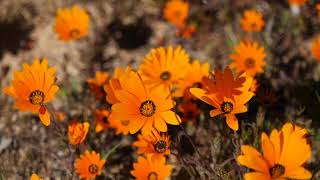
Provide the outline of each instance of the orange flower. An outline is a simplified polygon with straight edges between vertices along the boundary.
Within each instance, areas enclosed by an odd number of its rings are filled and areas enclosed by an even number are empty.
[[[130,120],[128,119],[121,119],[121,115],[120,117],[116,115],[113,114],[115,113],[111,113],[108,120],[109,121],[109,125],[110,127],[115,129],[116,130],[116,134],[120,135],[118,134],[128,135],[130,126],[129,127]]]
[[[297,6],[305,4],[307,0],[288,0],[291,5],[299,5]]]
[[[102,110],[96,109],[94,114],[95,118],[95,122],[96,126],[95,128],[95,132],[100,132],[105,129],[109,127],[108,121],[108,117],[110,113],[105,109],[100,109]]]
[[[260,87],[258,86],[260,86],[258,81],[255,79],[253,79],[252,83],[249,89],[251,92],[256,93],[258,88]]]
[[[45,180],[37,175],[37,174],[33,173],[30,178],[30,180]]]
[[[210,111],[210,116],[213,117],[222,114],[226,117],[226,121],[229,127],[234,130],[238,130],[238,121],[235,115],[239,113],[243,113],[247,111],[246,103],[252,98],[254,94],[249,91],[250,86],[252,83],[252,78],[251,80],[244,74],[242,74],[237,78],[235,80],[230,69],[226,68],[223,73],[217,70],[215,72],[215,79],[210,81],[206,81],[206,87],[204,87],[208,89],[192,88],[191,87],[190,92],[199,99],[216,108],[216,109]]]
[[[59,35],[59,39],[65,41],[67,41],[79,39],[82,37],[87,36],[89,27],[89,17],[85,10],[84,10],[76,5],[72,7],[74,8],[68,8],[58,9],[55,22],[55,32]]]
[[[171,175],[172,167],[171,165],[167,165],[165,157],[161,157],[156,159],[152,158],[152,154],[148,154],[147,153],[146,158],[139,156],[137,162],[133,164],[134,169],[130,173],[138,180],[163,180],[167,178]]]
[[[93,179],[97,176],[101,174],[105,161],[100,158],[100,154],[93,151],[91,153],[88,151],[84,151],[86,152],[79,157],[81,158],[76,159],[75,164],[75,169],[78,174],[79,174],[80,178],[83,178],[89,180],[89,179]]]
[[[177,32],[176,33],[177,36],[180,36],[187,40],[191,38],[192,36],[196,31],[197,30],[195,25],[193,24],[192,24],[179,28]]]
[[[147,136],[142,135],[138,135],[138,140],[133,143],[133,147],[134,146],[138,148],[138,154],[152,154],[153,158],[157,158],[162,157],[165,155],[169,155],[170,153],[170,140],[169,136],[165,133],[162,133],[156,130],[155,130],[149,135],[145,135]]]
[[[230,57],[232,60],[231,67],[236,69],[239,72],[245,72],[249,75],[254,76],[258,73],[260,73],[264,71],[265,63],[266,65],[264,58],[265,60],[266,55],[264,51],[264,48],[259,46],[257,42],[252,42],[242,41],[235,49],[235,53],[230,55]]]
[[[109,76],[108,73],[100,71],[97,71],[93,80],[93,78],[89,78],[87,81],[88,85],[89,83],[90,90],[96,94],[96,98],[97,100],[101,100],[105,95],[105,93],[103,89],[103,87],[107,82]]]
[[[68,127],[69,135],[69,140],[70,144],[74,145],[78,145],[82,143],[86,137],[87,134],[89,129],[90,124],[88,122],[80,123],[76,122],[72,122]]]
[[[61,121],[61,122],[65,120],[65,114],[61,111],[55,111],[55,113],[54,113],[57,120]]]
[[[175,49],[172,48],[172,46],[167,47],[166,49],[162,47],[156,49],[152,49],[149,54],[145,58],[143,64],[141,64],[139,68],[139,72],[141,72],[142,77],[145,81],[146,84],[150,84],[152,87],[157,86],[165,86],[165,88],[171,89],[181,81],[184,79],[190,67],[189,62],[189,56],[180,46]]]
[[[183,27],[188,16],[189,6],[190,5],[186,2],[181,0],[169,0],[166,4],[163,11],[163,15],[166,20],[178,28],[179,28]]]
[[[320,16],[320,3],[317,3],[316,6],[315,6],[318,13],[318,16]]]
[[[38,113],[40,119],[42,123],[46,126],[50,126],[50,114],[45,105],[47,103],[51,102],[54,98],[55,93],[60,89],[55,83],[56,79],[54,75],[55,71],[55,67],[48,68],[48,60],[44,58],[41,62],[39,59],[35,59],[34,63],[31,66],[27,64],[23,64],[23,71],[14,71],[14,78],[12,81],[12,85],[4,88],[4,93],[12,97],[16,100],[15,107],[21,110],[22,112],[29,111],[33,113]]]
[[[241,20],[240,23],[243,30],[247,32],[260,32],[264,26],[265,24],[263,17],[261,13],[255,10],[246,10],[244,13],[244,15]]]
[[[205,63],[201,64],[199,60],[194,60],[191,65],[191,67],[187,73],[184,80],[179,82],[178,86],[177,84],[177,89],[174,93],[175,96],[179,97],[183,96],[187,99],[191,98],[192,96],[189,91],[189,88],[194,87],[201,87],[203,86],[202,81],[203,78],[209,76],[209,71],[210,67],[209,63]]]
[[[305,137],[307,134],[307,130],[303,128],[294,125],[290,123],[286,123],[282,128],[281,131],[274,129],[268,137],[264,132],[261,137],[261,144],[263,155],[254,148],[248,145],[244,145],[240,148],[243,154],[237,157],[237,162],[255,171],[244,174],[244,180],[282,180],[287,178],[294,179],[309,179],[313,176],[309,171],[302,167],[305,162],[311,157],[311,149]]]
[[[320,36],[318,37],[313,41],[311,49],[312,54],[316,59],[316,60],[320,61]]]
[[[182,117],[182,121],[185,122],[192,120],[194,122],[196,122],[196,120],[200,115],[201,112],[197,105],[191,102],[192,101],[187,101],[189,102],[181,104],[179,106],[179,110],[183,113]]]
[[[169,97],[170,93],[162,87],[149,88],[149,86],[145,86],[143,82],[136,72],[131,71],[131,73],[124,76],[120,77],[119,81],[123,89],[115,91],[115,96],[120,102],[113,105],[112,108],[112,115],[116,117],[119,120],[130,120],[129,126],[129,130],[132,135],[141,129],[143,135],[150,134],[152,128],[154,127],[158,130],[162,132],[167,132],[167,127],[166,123],[174,125],[178,125],[181,120],[174,112],[169,109],[174,108],[174,101]]]
[[[131,69],[130,67],[127,67],[125,70],[121,68],[117,67],[114,72],[114,74],[113,76],[105,86],[104,84],[104,89],[107,94],[106,99],[110,104],[114,104],[120,101],[115,97],[114,92],[116,90],[117,90],[121,89],[121,85],[119,81],[119,79],[123,74],[130,73]]]

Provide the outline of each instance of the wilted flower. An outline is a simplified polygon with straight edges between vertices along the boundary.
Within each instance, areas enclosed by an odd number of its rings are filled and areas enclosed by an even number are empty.
[[[232,60],[232,62],[230,66],[231,68],[235,68],[238,72],[246,72],[249,76],[254,76],[258,73],[262,73],[266,64],[264,58],[265,60],[266,55],[263,47],[259,46],[259,44],[255,42],[242,41],[235,49],[235,53],[230,55],[230,57]]]
[[[245,11],[240,23],[243,30],[247,32],[260,32],[264,26],[264,24],[265,24],[261,13],[255,10],[247,10]]]
[[[95,130],[97,133],[102,131],[109,127],[108,118],[108,117],[110,113],[105,109],[100,109],[102,110],[96,109],[94,114],[95,120]]]
[[[27,64],[23,64],[23,71],[14,71],[14,78],[12,81],[12,85],[4,88],[4,93],[14,98],[16,101],[15,107],[21,110],[22,112],[29,111],[33,113],[38,113],[40,119],[42,123],[46,126],[50,126],[50,113],[44,104],[51,102],[54,98],[55,93],[60,89],[55,83],[56,79],[54,75],[55,71],[55,67],[48,68],[48,60],[44,58],[41,62],[39,59],[35,59],[33,64],[31,66]]]
[[[199,108],[196,104],[191,102],[192,101],[188,101],[188,102],[180,104],[179,106],[179,110],[183,113],[182,116],[182,121],[184,122],[191,121],[195,122],[196,120],[199,116],[201,112]]]
[[[89,17],[85,10],[84,10],[76,5],[72,7],[74,8],[68,8],[58,9],[55,22],[55,27],[54,27],[56,32],[59,36],[59,39],[65,41],[75,40],[85,36],[87,36],[89,27]]]
[[[69,143],[73,145],[78,145],[82,143],[85,139],[89,129],[90,124],[87,122],[81,123],[77,122],[73,122],[68,126],[69,138]]]
[[[161,157],[156,159],[152,158],[152,154],[148,154],[147,153],[146,158],[139,156],[137,162],[133,164],[134,169],[130,173],[138,180],[163,180],[167,178],[171,175],[172,167],[171,165],[167,165],[165,157]]]
[[[263,133],[261,137],[261,145],[263,153],[262,154],[252,147],[244,144],[241,148],[243,155],[237,156],[237,162],[242,165],[243,165],[255,171],[251,172],[244,174],[245,180],[259,180],[261,179],[266,180],[291,179],[310,179],[312,176],[312,174],[302,166],[311,156],[311,148],[306,139],[307,130],[298,126],[294,125],[290,123],[286,123],[282,128],[281,131],[274,129],[269,136]]]
[[[100,71],[97,71],[95,74],[95,78],[89,78],[87,81],[87,82],[89,85],[91,91],[95,93],[96,97],[97,100],[101,100],[105,95],[105,90],[104,92],[103,86],[106,84],[109,77],[108,73]]]
[[[92,179],[101,174],[105,161],[100,158],[100,154],[93,151],[91,153],[88,151],[84,151],[86,152],[79,157],[81,158],[76,159],[74,166],[75,166],[76,171],[81,179],[82,178],[83,178],[87,180]]]

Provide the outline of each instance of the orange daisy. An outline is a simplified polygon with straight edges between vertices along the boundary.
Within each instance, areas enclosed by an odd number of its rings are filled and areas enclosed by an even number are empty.
[[[192,101],[188,101],[188,102],[180,104],[179,106],[179,110],[183,113],[182,116],[182,121],[185,122],[190,121],[190,120],[194,122],[196,122],[196,120],[200,115],[201,112],[199,108],[196,104],[191,102]]]
[[[152,49],[149,54],[145,58],[143,64],[140,65],[139,70],[146,84],[150,84],[152,87],[159,86],[165,86],[165,88],[171,89],[184,79],[190,67],[189,62],[189,56],[180,46],[175,49],[171,46],[167,48],[160,47],[156,49]]]
[[[189,92],[189,88],[194,87],[201,87],[203,86],[202,81],[202,79],[209,76],[209,71],[210,67],[209,63],[205,63],[201,64],[199,60],[194,60],[191,65],[191,67],[187,73],[184,80],[179,82],[178,86],[177,84],[177,89],[174,93],[175,96],[179,97],[183,96],[187,99],[191,98],[192,97],[190,93]]]
[[[316,60],[320,61],[320,36],[318,37],[313,41],[311,49],[312,54],[316,59]]]
[[[303,166],[306,162],[311,156],[311,148],[306,139],[307,130],[298,126],[294,125],[290,123],[286,123],[282,128],[281,131],[274,129],[269,136],[263,133],[261,137],[261,145],[263,153],[262,154],[252,147],[244,144],[241,148],[243,155],[237,156],[237,162],[242,165],[243,165],[255,171],[244,174],[244,180],[283,180],[288,178],[293,179],[310,179],[313,175],[308,171]]]
[[[304,4],[308,1],[306,0],[288,0],[289,2],[289,4],[294,5],[298,5],[299,6]]]
[[[145,135],[147,136],[142,135],[138,135],[138,140],[133,143],[133,147],[134,146],[138,148],[138,154],[152,154],[153,158],[157,158],[161,157],[165,155],[169,155],[170,153],[170,140],[169,136],[165,133],[162,133],[158,131],[154,130],[150,135]]]
[[[105,161],[100,158],[100,154],[93,151],[91,153],[88,151],[84,151],[86,152],[79,157],[81,158],[76,159],[74,166],[75,166],[75,169],[81,179],[82,178],[89,180],[89,179],[93,179],[97,176],[101,174]]]
[[[131,71],[131,73],[121,77],[119,79],[122,89],[115,91],[115,96],[120,101],[112,106],[112,113],[117,119],[122,120],[129,120],[129,130],[132,135],[141,129],[143,135],[150,134],[151,130],[153,127],[162,132],[167,132],[167,127],[166,123],[174,125],[178,125],[181,121],[178,115],[176,115],[173,111],[169,110],[174,107],[175,103],[170,97],[169,91],[160,86],[160,87],[151,88],[145,85],[142,80],[137,73]]]
[[[89,83],[90,90],[96,94],[96,98],[97,100],[101,100],[105,95],[105,91],[103,90],[103,86],[106,84],[109,77],[108,73],[100,71],[97,71],[95,74],[95,78],[89,78],[87,81],[88,85]]]
[[[37,174],[33,173],[30,178],[30,180],[45,180],[37,175]]]
[[[73,122],[68,126],[68,130],[69,140],[70,144],[74,145],[78,145],[82,143],[85,139],[89,129],[90,124],[87,122],[81,123],[77,122]]]
[[[89,28],[89,17],[86,11],[76,5],[71,8],[68,8],[58,9],[55,22],[55,28],[54,26],[55,31],[58,35],[60,40],[67,41],[79,39],[85,36],[87,36]]]
[[[4,93],[12,97],[16,100],[15,107],[21,110],[22,112],[29,111],[33,113],[38,113],[40,119],[42,123],[46,126],[50,126],[50,114],[48,110],[45,105],[53,100],[55,93],[60,89],[55,83],[56,79],[54,75],[55,71],[55,67],[48,68],[48,60],[44,58],[41,62],[39,59],[35,59],[34,63],[31,66],[27,64],[23,64],[23,71],[14,71],[14,78],[11,83],[12,85],[4,88]]]
[[[263,19],[263,17],[261,13],[255,10],[246,10],[240,22],[242,29],[247,32],[261,32],[262,28],[264,27],[265,23]]]
[[[240,75],[238,78],[234,79],[233,75],[230,69],[226,68],[223,73],[217,70],[215,72],[215,80],[207,81],[206,84],[205,89],[195,88],[191,88],[190,92],[199,99],[216,108],[216,109],[210,111],[210,116],[213,117],[223,114],[226,118],[226,121],[229,127],[235,131],[237,131],[239,126],[238,121],[235,115],[236,114],[247,112],[247,107],[245,104],[253,97],[254,93],[249,91],[250,86],[253,80],[245,77],[247,77],[245,73]]]
[[[95,119],[95,123],[96,127],[95,128],[95,132],[97,132],[97,133],[102,131],[108,128],[109,127],[108,118],[108,117],[110,113],[105,109],[100,109],[102,110],[96,109],[94,115]]]
[[[111,113],[108,120],[109,122],[109,127],[114,128],[116,130],[116,134],[119,135],[119,134],[128,135],[130,128],[129,130],[130,126],[129,127],[130,120],[128,119],[121,119],[121,116],[117,115],[117,113],[115,114],[116,113]]]
[[[117,90],[121,89],[121,85],[119,81],[119,79],[123,74],[130,73],[131,69],[132,68],[128,67],[125,69],[124,69],[117,67],[114,72],[114,74],[112,78],[110,79],[108,83],[104,85],[104,89],[107,95],[106,97],[106,101],[111,104],[115,104],[115,103],[119,102],[117,98],[115,97],[114,92],[116,90]]]
[[[152,158],[152,154],[147,154],[145,159],[143,156],[138,157],[138,158],[137,162],[133,164],[134,169],[130,173],[138,180],[163,180],[171,176],[172,167],[171,165],[167,165],[165,157],[161,157],[156,159]]]
[[[266,55],[264,51],[264,48],[258,45],[258,43],[254,42],[242,41],[235,49],[235,53],[230,55],[230,57],[232,60],[231,67],[236,69],[239,72],[246,72],[249,76],[254,76],[258,73],[262,73],[266,64],[264,58],[265,60]]]
[[[189,4],[186,2],[182,0],[169,0],[166,4],[163,11],[163,15],[166,20],[178,28],[185,26],[185,22],[188,16],[189,8]]]

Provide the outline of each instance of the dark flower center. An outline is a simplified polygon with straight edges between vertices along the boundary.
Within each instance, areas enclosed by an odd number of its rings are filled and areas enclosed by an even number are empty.
[[[156,111],[156,107],[153,101],[149,100],[147,100],[143,102],[140,106],[139,111],[140,109],[140,114],[147,117],[151,117],[155,112]]]
[[[29,96],[29,101],[32,103],[30,104],[37,105],[41,105],[44,101],[45,96],[43,92],[38,90],[36,90],[32,92],[31,93]]]
[[[170,72],[166,71],[165,71],[161,73],[160,78],[165,81],[170,79],[171,77],[171,76]]]
[[[102,119],[103,123],[108,123],[108,118],[104,116]]]
[[[285,167],[279,164],[276,164],[275,166],[269,169],[270,176],[275,179],[281,177],[285,172]]]
[[[252,58],[247,58],[245,61],[245,66],[250,69],[250,68],[254,68],[256,63],[255,64],[255,60]]]
[[[150,172],[148,175],[148,180],[158,180],[158,176],[156,172]]]
[[[193,88],[201,88],[202,86],[203,85],[199,82],[197,82],[193,84],[192,87]]]
[[[129,122],[129,120],[121,120],[121,124],[124,126],[128,126]]]
[[[154,144],[154,149],[159,153],[164,153],[165,152],[167,148],[167,143],[163,140],[161,140],[157,142]]]
[[[97,174],[98,172],[98,166],[95,164],[91,164],[88,169],[91,174]]]
[[[221,111],[228,114],[228,113],[232,112],[233,108],[233,104],[230,102],[223,102],[221,106]]]
[[[78,37],[80,33],[81,32],[77,29],[72,29],[69,34],[72,38]]]

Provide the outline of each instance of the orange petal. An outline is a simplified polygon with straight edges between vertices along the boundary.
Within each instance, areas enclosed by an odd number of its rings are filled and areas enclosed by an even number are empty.
[[[213,117],[217,116],[218,115],[222,114],[221,110],[217,109],[212,110],[210,112],[210,116]]]
[[[252,173],[248,173],[244,174],[244,179],[247,180],[271,180],[271,177],[269,175],[258,172],[250,172]]]
[[[39,112],[39,114],[38,114],[41,121],[43,125],[48,126],[50,125],[50,114],[47,109],[46,111],[45,109],[45,112],[43,114]]]
[[[234,114],[226,114],[225,117],[226,117],[226,121],[228,126],[235,131],[237,131],[239,127],[237,118],[236,118]]]
[[[310,172],[304,168],[303,167],[299,167],[291,171],[287,172],[286,171],[284,176],[288,178],[297,179],[310,179],[312,176],[311,172]]]
[[[176,125],[178,125],[181,121],[180,117],[175,113],[172,111],[166,111],[161,113],[161,117],[169,124]]]
[[[154,119],[154,125],[156,129],[162,132],[166,132],[167,130],[167,126],[164,119],[160,116],[156,116]]]

